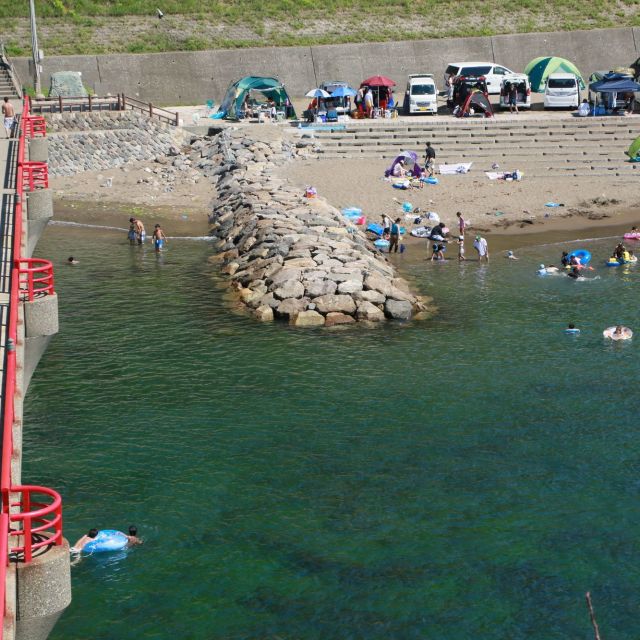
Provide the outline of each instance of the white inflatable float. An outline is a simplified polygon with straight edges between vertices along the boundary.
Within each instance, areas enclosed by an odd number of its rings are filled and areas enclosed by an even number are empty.
[[[603,336],[610,339],[615,340],[627,340],[632,338],[633,334],[632,329],[620,325],[619,327],[614,326],[606,328],[603,332]]]

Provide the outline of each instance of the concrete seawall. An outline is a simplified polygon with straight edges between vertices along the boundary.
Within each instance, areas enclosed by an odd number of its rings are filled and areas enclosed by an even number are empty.
[[[198,104],[212,98],[219,104],[229,83],[244,75],[276,75],[284,82],[294,97],[299,97],[324,80],[345,80],[355,86],[372,74],[387,75],[396,81],[401,91],[408,74],[421,71],[434,73],[439,87],[445,67],[449,62],[479,60],[494,61],[520,72],[533,57],[544,55],[557,55],[572,60],[585,75],[597,70],[629,65],[638,57],[640,49],[640,27],[583,31],[504,35],[489,37],[454,38],[363,44],[328,45],[305,47],[260,48],[150,54],[120,54],[89,56],[53,56],[44,59],[43,87],[49,86],[51,72],[70,70],[82,72],[85,84],[95,89],[98,94],[122,92],[159,105]],[[27,58],[17,58],[15,62],[23,81],[30,85]]]

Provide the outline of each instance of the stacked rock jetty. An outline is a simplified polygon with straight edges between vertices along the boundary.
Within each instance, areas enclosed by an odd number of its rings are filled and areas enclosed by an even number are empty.
[[[218,239],[216,260],[222,263],[223,272],[229,275],[241,301],[262,321],[285,320],[297,326],[330,326],[360,321],[379,322],[387,319],[408,320],[426,312],[426,299],[413,295],[407,282],[396,274],[395,268],[373,244],[334,207],[321,198],[305,199],[300,190],[279,176],[279,167],[297,155],[305,153],[306,142],[293,144],[279,138],[265,142],[248,136],[245,129],[225,130],[215,136],[192,141],[190,157],[193,164],[212,180],[218,194],[211,217],[212,232]]]

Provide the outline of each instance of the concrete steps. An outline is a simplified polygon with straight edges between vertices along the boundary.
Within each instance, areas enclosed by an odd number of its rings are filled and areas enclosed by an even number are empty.
[[[392,160],[403,149],[412,149],[422,154],[425,140],[430,140],[437,151],[437,163],[474,162],[474,169],[487,172],[496,161],[504,169],[520,168],[529,176],[547,176],[552,173],[574,176],[640,176],[640,166],[626,162],[625,151],[633,139],[640,134],[640,122],[633,118],[617,118],[575,119],[513,119],[503,122],[435,120],[413,124],[408,122],[350,123],[344,131],[317,130],[313,132],[314,141],[320,150],[319,157],[328,159],[347,158]]]

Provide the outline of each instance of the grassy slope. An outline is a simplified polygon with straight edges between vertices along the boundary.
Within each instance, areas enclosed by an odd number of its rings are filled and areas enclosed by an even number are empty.
[[[125,51],[134,52],[231,47],[377,41],[540,31],[585,29],[603,27],[640,26],[639,0],[519,0],[515,2],[500,0],[163,0],[35,0],[41,45],[49,55]],[[0,37],[8,46],[9,52],[15,55],[28,51],[28,2],[0,1]],[[166,15],[163,21],[156,20],[155,11],[158,5]]]

